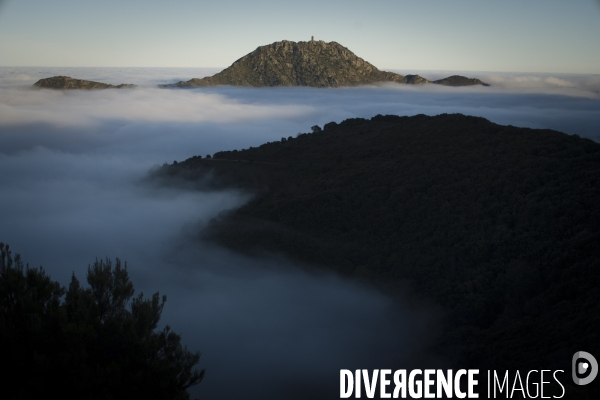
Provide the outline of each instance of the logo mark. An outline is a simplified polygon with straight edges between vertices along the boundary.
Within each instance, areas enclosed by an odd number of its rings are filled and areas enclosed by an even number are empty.
[[[591,354],[584,351],[579,351],[574,354],[572,360],[572,377],[575,384],[580,385],[586,385],[592,382],[596,377],[598,373],[598,364],[596,359]],[[578,377],[587,374],[587,376],[583,378]]]

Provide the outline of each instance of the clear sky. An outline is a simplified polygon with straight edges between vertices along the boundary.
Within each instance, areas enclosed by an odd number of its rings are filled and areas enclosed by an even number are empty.
[[[0,66],[191,67],[225,67],[259,46],[282,40],[305,41],[314,35],[317,40],[336,41],[381,69],[484,71],[574,73],[600,74],[600,0],[376,0],[366,1],[344,0],[256,0],[252,1],[232,0],[210,1],[186,0],[0,0]]]

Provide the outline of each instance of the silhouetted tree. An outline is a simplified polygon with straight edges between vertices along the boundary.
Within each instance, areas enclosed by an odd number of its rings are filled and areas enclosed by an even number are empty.
[[[24,266],[19,256],[12,257],[8,247],[0,242],[0,343],[3,343],[3,363],[9,367],[1,390],[5,398],[32,398],[57,393],[73,398],[100,399],[131,398],[160,399],[189,399],[187,388],[201,382],[205,371],[193,369],[199,361],[200,353],[190,351],[181,344],[181,337],[169,327],[156,331],[166,299],[157,292],[146,300],[142,293],[135,297],[133,285],[129,279],[126,266],[117,259],[114,268],[110,259],[96,261],[88,268],[87,281],[90,288],[83,288],[73,273],[68,290],[51,280],[42,268],[34,269]]]

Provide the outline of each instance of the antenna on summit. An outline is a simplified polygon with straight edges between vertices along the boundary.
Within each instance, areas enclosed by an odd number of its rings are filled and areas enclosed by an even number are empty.
[[[311,42],[314,42],[314,36],[311,36]]]

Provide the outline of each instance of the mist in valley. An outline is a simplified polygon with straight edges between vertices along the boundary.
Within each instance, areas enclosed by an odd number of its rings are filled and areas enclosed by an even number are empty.
[[[167,162],[252,146],[309,131],[311,126],[357,117],[369,118],[377,114],[401,115],[459,113],[485,117],[495,123],[534,128],[550,128],[600,141],[599,79],[595,76],[549,76],[490,74],[479,77],[494,86],[459,88],[391,85],[341,89],[220,87],[186,90],[158,89],[155,85],[212,74],[217,71],[185,69],[70,69],[0,68],[0,242],[7,243],[32,266],[42,266],[53,278],[66,285],[73,272],[83,282],[89,265],[97,258],[119,258],[126,262],[136,292],[167,294],[168,299],[161,324],[170,324],[190,349],[203,352],[198,367],[207,369],[205,380],[190,390],[193,398],[325,398],[339,389],[339,370],[359,368],[406,368],[444,362],[423,354],[435,338],[438,311],[424,300],[391,298],[376,290],[324,271],[319,272],[275,255],[259,259],[235,254],[197,238],[203,227],[221,212],[239,207],[250,199],[252,194],[232,190],[205,192],[155,186],[144,179],[150,169]],[[32,90],[27,87],[38,79],[59,74],[111,83],[135,83],[140,87],[129,90],[79,91]]]

